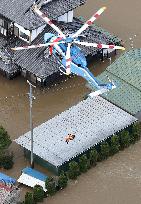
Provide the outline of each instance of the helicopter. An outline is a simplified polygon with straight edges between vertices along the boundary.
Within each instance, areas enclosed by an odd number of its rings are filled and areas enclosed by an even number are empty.
[[[32,45],[19,47],[11,48],[11,49],[15,51],[18,50],[29,49],[49,46],[49,49],[50,55],[53,54],[60,60],[61,64],[61,66],[60,71],[67,75],[74,74],[80,76],[86,80],[90,85],[91,89],[96,89],[98,90],[93,92],[88,96],[92,97],[98,95],[99,95],[113,89],[117,87],[116,86],[114,82],[110,80],[109,81],[108,83],[101,83],[90,71],[87,66],[87,62],[86,58],[84,54],[78,45],[89,46],[96,48],[103,49],[103,48],[110,49],[114,49],[125,50],[125,48],[121,46],[100,44],[95,43],[81,42],[79,37],[82,32],[92,25],[95,20],[105,11],[106,7],[103,7],[98,10],[79,30],[73,34],[71,34],[65,35],[48,17],[48,16],[41,11],[39,6],[35,3],[34,3],[32,7],[32,10],[49,25],[59,34],[57,35],[56,35],[52,33],[45,33],[44,36],[44,44]]]

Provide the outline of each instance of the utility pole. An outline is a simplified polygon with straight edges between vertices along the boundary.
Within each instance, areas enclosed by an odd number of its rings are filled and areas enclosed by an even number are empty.
[[[33,95],[32,91],[32,87],[37,88],[33,85],[27,80],[28,85],[29,83],[30,88],[30,92],[28,93],[29,97],[29,101],[30,113],[29,112],[30,120],[30,124],[31,138],[31,162],[30,160],[31,164],[31,168],[34,168],[33,151],[33,142],[34,144],[33,135],[33,128],[32,113],[32,105],[33,99],[35,99],[35,97]]]

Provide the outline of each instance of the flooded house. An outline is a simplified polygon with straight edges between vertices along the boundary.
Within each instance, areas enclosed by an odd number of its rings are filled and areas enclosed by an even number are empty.
[[[60,74],[61,62],[53,55],[49,56],[49,48],[45,47],[34,49],[30,49],[12,52],[11,48],[17,46],[34,45],[44,43],[44,34],[48,32],[56,34],[54,30],[35,14],[32,9],[34,2],[33,0],[19,1],[2,0],[0,10],[0,72],[5,76],[10,79],[11,79],[20,74],[27,79],[31,81],[36,84],[42,85],[46,85],[52,83],[56,78],[60,79]],[[52,0],[50,1],[36,1],[35,3],[40,4],[40,9],[43,13],[47,14],[50,19],[54,21],[57,26],[66,34],[74,33],[83,25],[83,21],[79,18],[74,18],[74,10],[78,7],[84,4],[87,0],[72,0],[68,1],[64,0]],[[112,43],[118,45],[122,42],[120,39],[104,30],[96,26],[92,26],[91,28],[84,32],[84,36],[81,37],[83,41],[87,36],[87,42],[106,43]],[[96,56],[100,57],[107,56],[110,51],[106,50],[86,47],[80,46],[86,57],[87,56]]]
[[[98,144],[103,141],[120,131],[124,129],[137,121],[135,117],[121,109],[99,96],[92,98],[94,99],[89,98],[80,102],[76,105],[63,112],[51,119],[34,128],[33,145],[34,161],[39,164],[49,169],[57,175],[61,170],[66,170],[68,164],[71,160],[75,160],[78,156],[85,153]],[[30,131],[15,140],[15,142],[21,146],[24,150],[27,157],[30,158],[31,142],[31,135]],[[68,134],[72,134],[75,135],[75,138],[67,144],[65,139]]]

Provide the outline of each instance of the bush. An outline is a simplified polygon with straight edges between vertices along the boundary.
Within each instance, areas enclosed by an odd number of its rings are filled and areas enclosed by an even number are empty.
[[[92,166],[96,166],[96,165],[98,158],[98,153],[96,149],[94,147],[90,152],[89,157],[91,167]]]
[[[100,149],[100,156],[102,160],[103,160],[107,159],[110,154],[110,147],[108,143],[107,142],[103,142],[102,144],[101,142]]]
[[[56,193],[55,181],[54,181],[53,177],[48,177],[45,182],[45,186],[47,190],[48,195],[52,196],[53,195]]]
[[[27,192],[25,196],[25,199],[24,204],[34,204],[34,201],[32,193],[28,192]]]
[[[91,168],[90,159],[87,159],[87,169],[90,169]]]
[[[1,159],[0,164],[1,162],[1,166],[5,169],[7,169],[7,170],[12,168],[14,163],[13,160],[13,153],[9,153],[7,150],[7,152],[3,152],[0,159]]]
[[[117,135],[113,135],[111,138],[110,152],[112,156],[113,155],[119,151],[120,147],[119,141],[119,137]]]
[[[79,164],[80,172],[86,172],[88,169],[88,160],[86,155],[82,155],[79,159]]]
[[[8,148],[12,141],[11,142],[10,137],[5,129],[1,126],[0,127],[0,150],[2,150]]]
[[[67,175],[62,171],[59,177],[58,182],[58,187],[61,189],[65,188],[67,186],[68,180]]]
[[[120,146],[121,148],[120,149],[122,150],[130,145],[130,136],[128,131],[124,130],[120,133]]]
[[[136,123],[134,124],[133,124],[130,136],[131,143],[134,143],[140,139],[141,135],[141,127],[140,123]]]
[[[76,179],[78,175],[79,176],[80,175],[80,171],[78,163],[74,161],[73,161],[69,163],[69,168],[68,175],[70,179]]]
[[[44,192],[43,187],[39,185],[35,185],[33,189],[33,197],[35,202],[42,202],[44,197]]]

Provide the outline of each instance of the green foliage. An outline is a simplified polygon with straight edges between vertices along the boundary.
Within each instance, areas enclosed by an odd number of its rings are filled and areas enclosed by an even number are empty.
[[[45,182],[45,186],[47,190],[48,195],[53,196],[56,192],[55,182],[53,178],[54,177],[48,177]]]
[[[35,185],[33,189],[33,197],[35,202],[42,202],[44,197],[44,192],[43,187],[39,185]]]
[[[24,204],[34,204],[34,201],[32,193],[28,192],[27,192],[25,196],[25,199]]]
[[[111,142],[110,151],[111,155],[113,155],[118,152],[120,148],[119,137],[117,135],[113,135],[111,138]]]
[[[58,181],[58,185],[60,189],[62,189],[66,187],[68,182],[68,179],[66,174],[62,171],[59,177]]]
[[[135,123],[134,125],[133,123],[132,129],[130,135],[131,143],[134,143],[140,139],[141,135],[141,124],[139,123]]]
[[[87,169],[90,169],[91,168],[90,159],[87,159]]]
[[[110,154],[110,147],[108,143],[107,142],[103,142],[102,144],[101,142],[100,149],[100,156],[102,160],[103,160],[107,159]]]
[[[11,142],[10,137],[5,129],[1,126],[0,127],[0,150],[2,150],[8,148],[12,141]]]
[[[80,171],[78,163],[74,161],[73,161],[69,163],[69,168],[68,175],[70,179],[76,179],[78,175],[79,176],[80,175]]]
[[[0,158],[0,164],[4,169],[8,169],[7,170],[12,168],[14,163],[13,160],[13,153],[9,153],[8,151],[1,151]]]
[[[130,145],[130,136],[128,131],[124,130],[120,133],[120,146],[121,148],[120,149],[122,150]]]
[[[92,166],[96,166],[96,165],[98,158],[98,153],[96,149],[94,147],[90,152],[89,156],[90,162],[91,167]]]
[[[79,164],[80,172],[86,172],[88,169],[88,160],[86,155],[82,155],[79,159]]]

